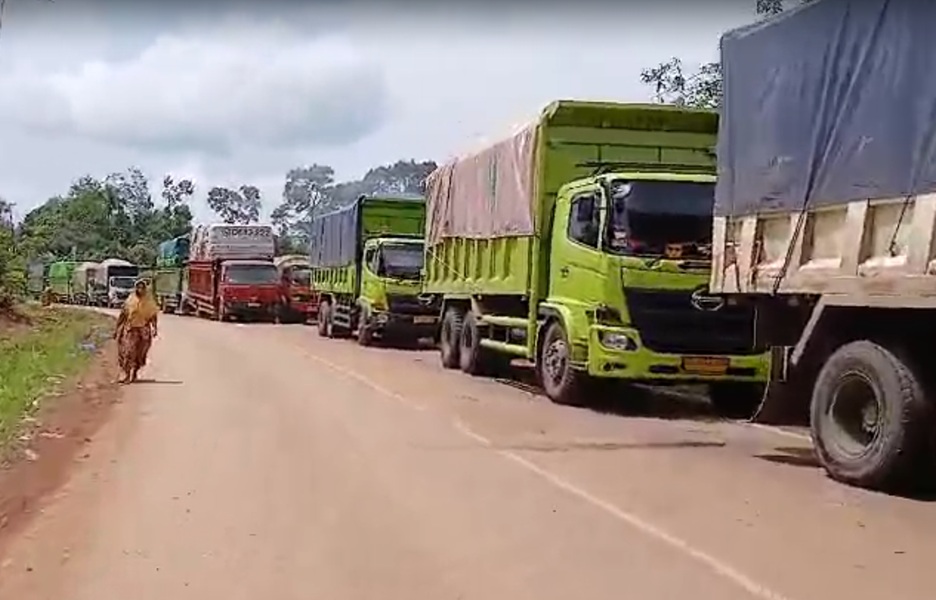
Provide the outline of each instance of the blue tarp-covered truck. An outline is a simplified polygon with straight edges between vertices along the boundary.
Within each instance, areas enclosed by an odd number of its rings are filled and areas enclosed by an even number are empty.
[[[759,419],[776,422],[807,413],[818,457],[833,478],[856,485],[882,489],[910,488],[934,477],[934,416],[936,357],[931,348],[936,335],[936,83],[931,64],[936,52],[936,4],[909,0],[816,0],[775,18],[727,33],[722,39],[724,94],[718,144],[719,171],[714,218],[714,263],[710,288],[731,302],[752,303],[757,309],[756,337],[773,348],[773,378],[759,413]]]
[[[154,275],[154,292],[162,311],[168,313],[175,313],[182,305],[181,301],[184,290],[184,266],[189,257],[190,243],[189,235],[185,234],[165,241],[159,244],[157,260]]]
[[[328,338],[355,335],[360,344],[369,345],[376,340],[396,339],[411,342],[436,335],[440,297],[422,293],[423,243],[426,208],[422,197],[378,197],[362,196],[353,203],[338,210],[316,217],[311,226],[310,260],[312,285],[319,292],[318,333]]]

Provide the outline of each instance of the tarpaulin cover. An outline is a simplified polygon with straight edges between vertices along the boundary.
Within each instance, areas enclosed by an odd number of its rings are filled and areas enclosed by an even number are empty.
[[[190,242],[188,235],[183,235],[163,242],[159,244],[158,249],[157,266],[172,266],[182,264],[189,258]]]
[[[357,230],[362,201],[358,200],[341,209],[316,217],[311,224],[310,261],[313,267],[343,267],[352,264],[355,260],[357,248]]]
[[[428,243],[433,244],[446,237],[486,238],[530,236],[534,231],[534,164],[537,127],[535,123],[526,127],[514,135],[480,152],[440,166],[427,178],[427,203]]]
[[[936,190],[936,79],[932,63],[936,54],[936,2],[913,0],[815,0],[778,17],[724,34],[721,44],[724,91],[718,146],[719,173],[715,211],[718,216],[797,210],[864,199],[902,197]]]

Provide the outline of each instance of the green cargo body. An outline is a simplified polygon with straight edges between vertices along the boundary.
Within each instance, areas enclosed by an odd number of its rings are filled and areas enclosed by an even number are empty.
[[[716,113],[659,105],[559,101],[548,106],[537,121],[507,139],[477,153],[439,167],[427,180],[426,293],[444,297],[439,347],[443,365],[473,374],[499,371],[513,357],[534,361],[547,395],[558,403],[578,403],[588,396],[584,382],[595,379],[658,383],[705,383],[712,391],[712,400],[729,412],[747,411],[760,398],[771,363],[753,339],[753,315],[706,295],[710,266],[710,228],[715,179]],[[589,243],[575,237],[574,228],[586,226]]]
[[[706,173],[714,175],[716,171],[713,149],[717,127],[717,115],[711,112],[682,110],[666,106],[564,101],[554,103],[544,111],[537,125],[534,174],[534,216],[535,234],[529,236],[481,238],[449,237],[427,247],[425,288],[427,292],[453,294],[488,294],[529,296],[536,272],[546,267],[548,248],[537,243],[549,226],[557,194],[563,185],[592,175],[602,163],[643,168],[651,165],[661,171],[672,173]],[[535,295],[544,297],[546,280],[542,277]]]
[[[73,275],[75,269],[79,263],[75,261],[58,261],[52,263],[49,268],[49,272],[48,276],[49,286],[54,298],[58,302],[66,301],[71,297]]]

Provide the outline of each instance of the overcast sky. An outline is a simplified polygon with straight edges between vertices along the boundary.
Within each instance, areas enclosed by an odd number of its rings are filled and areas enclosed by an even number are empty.
[[[316,162],[334,166],[339,179],[359,178],[369,167],[405,158],[442,160],[505,134],[515,124],[529,120],[549,101],[561,98],[647,101],[651,92],[638,81],[641,69],[678,55],[691,65],[716,58],[719,33],[752,20],[754,0],[640,1],[499,2],[483,0],[423,2],[321,2],[190,0],[6,0],[0,43],[0,196],[15,203],[18,216],[60,192],[81,174],[103,175],[135,165],[143,169],[155,187],[166,173],[195,179],[198,191],[192,205],[198,221],[212,219],[203,199],[211,185],[255,184],[263,191],[266,212],[278,203],[286,170],[294,166]]]

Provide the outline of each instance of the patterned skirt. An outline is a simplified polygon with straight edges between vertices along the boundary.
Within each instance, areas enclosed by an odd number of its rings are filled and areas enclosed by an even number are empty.
[[[145,366],[147,357],[152,341],[152,329],[148,325],[141,327],[132,327],[124,326],[118,340],[118,359],[121,370],[128,374]]]

